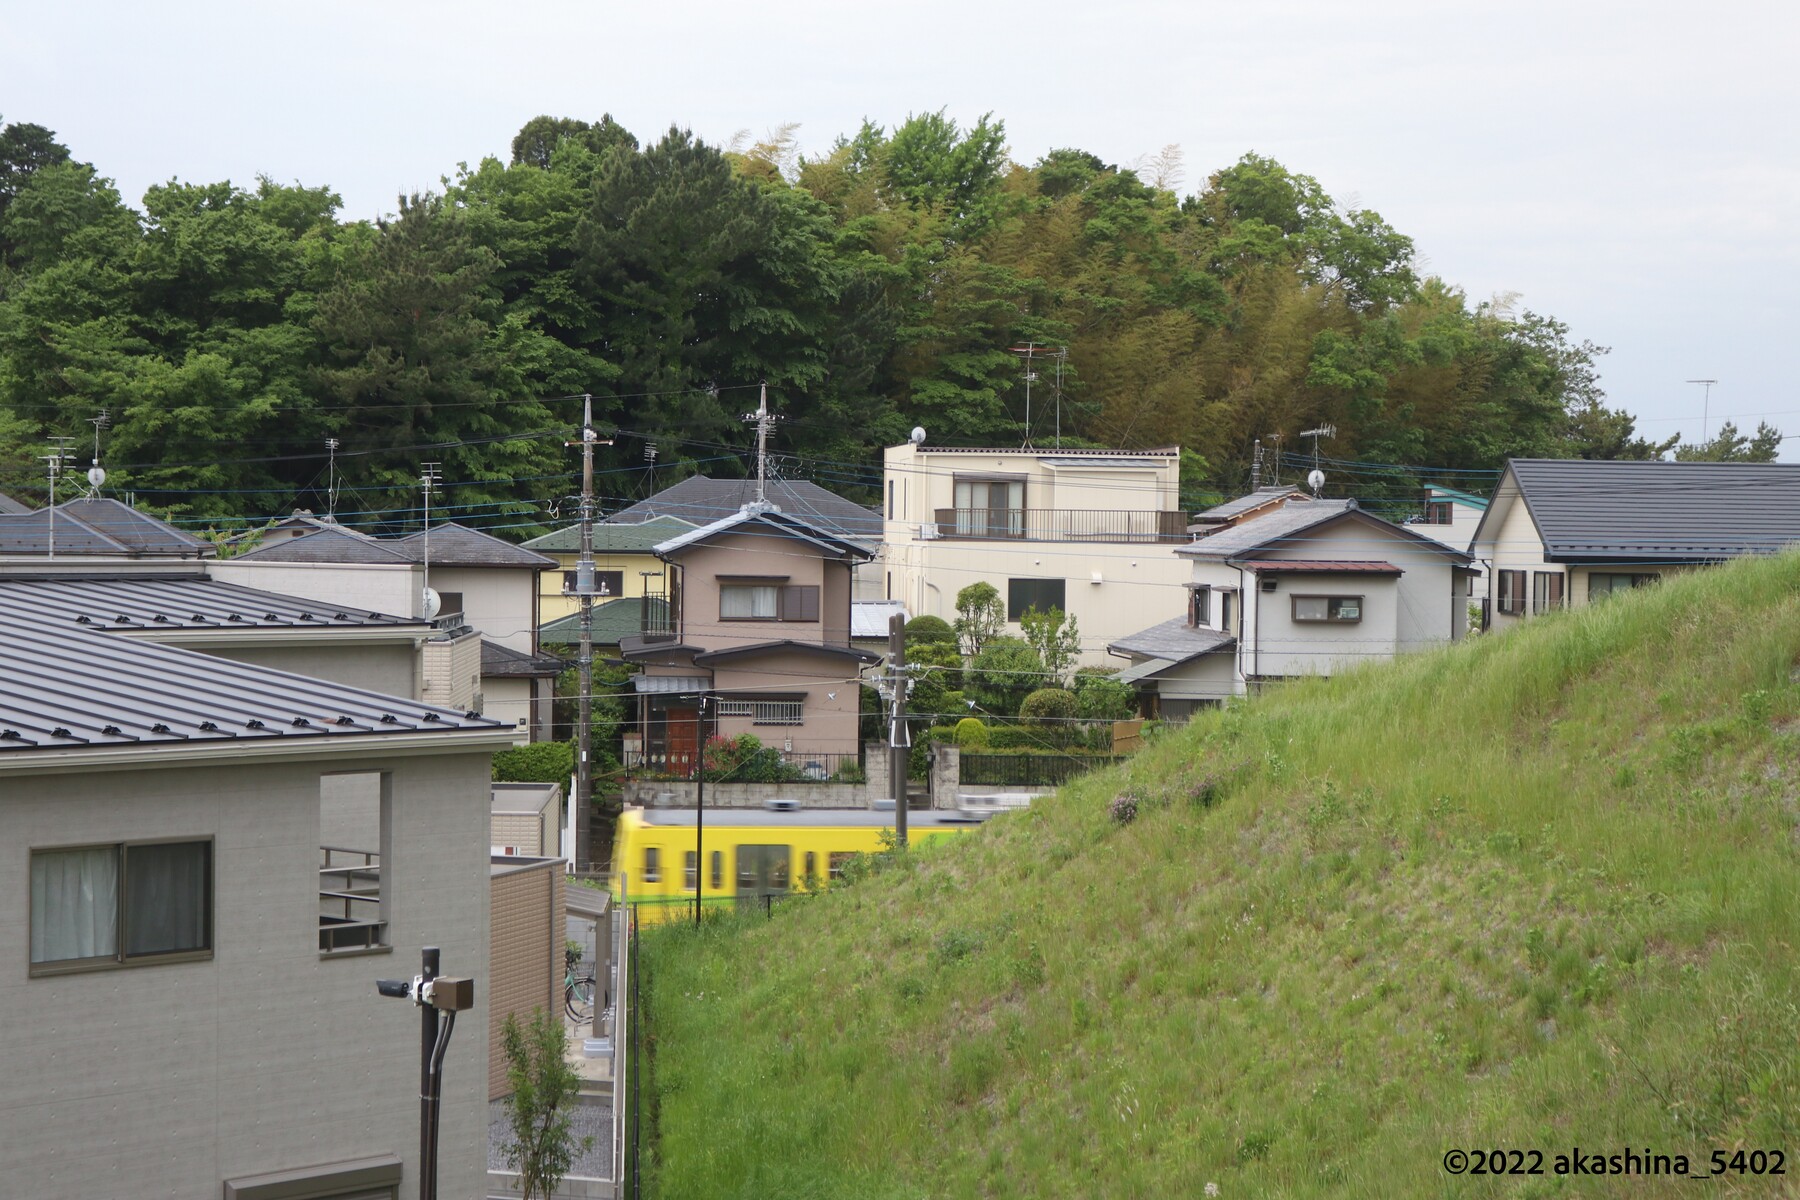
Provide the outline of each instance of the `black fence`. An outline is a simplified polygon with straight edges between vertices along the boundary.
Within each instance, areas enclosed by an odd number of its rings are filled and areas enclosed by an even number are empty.
[[[964,752],[959,757],[959,786],[993,786],[1023,788],[1055,788],[1075,776],[1124,761],[1124,756],[1056,754],[979,754]]]

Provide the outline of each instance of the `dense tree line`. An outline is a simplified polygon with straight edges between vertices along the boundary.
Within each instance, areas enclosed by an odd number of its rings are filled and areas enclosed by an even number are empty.
[[[34,124],[0,128],[0,490],[41,491],[43,438],[87,433],[104,409],[111,485],[194,521],[257,517],[325,503],[325,438],[336,438],[350,519],[411,519],[420,460],[442,461],[450,511],[475,523],[529,530],[571,489],[565,441],[586,392],[615,442],[602,453],[602,492],[620,501],[693,470],[741,472],[755,385],[769,386],[789,471],[871,496],[881,450],[921,423],[939,444],[1063,443],[1131,447],[1180,443],[1195,492],[1243,487],[1254,441],[1331,423],[1339,433],[1325,446],[1358,496],[1410,495],[1423,477],[1478,480],[1512,456],[1773,458],[1777,432],[1724,430],[1704,447],[1648,442],[1599,389],[1596,348],[1550,317],[1471,301],[1448,281],[1418,276],[1412,242],[1371,211],[1336,204],[1314,180],[1252,153],[1180,197],[1178,153],[1126,170],[1078,150],[1059,150],[1028,166],[1008,159],[1001,123],[984,118],[968,128],[931,112],[886,129],[869,123],[816,159],[795,154],[791,127],[758,144],[711,147],[678,128],[646,144],[614,122],[537,118],[520,130],[509,155],[459,169],[440,195],[405,196],[386,220],[346,223],[328,186],[165,183],[130,208],[109,180]],[[1067,349],[1066,357],[1041,361],[1027,428],[1021,345]]]

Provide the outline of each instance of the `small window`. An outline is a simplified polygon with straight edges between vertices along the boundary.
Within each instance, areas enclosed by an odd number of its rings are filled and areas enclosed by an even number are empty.
[[[804,855],[804,873],[806,886],[809,890],[815,887],[817,883],[817,857],[815,852],[807,851]]]
[[[1237,598],[1235,592],[1222,592],[1220,598],[1221,602],[1220,606],[1221,620],[1220,628],[1223,632],[1235,636],[1237,632],[1235,622],[1236,602]]]
[[[1300,622],[1356,623],[1362,618],[1362,598],[1358,596],[1293,596],[1291,600],[1293,621]]]
[[[895,498],[896,484],[894,480],[889,480],[887,484],[887,519],[892,520],[895,516]]]
[[[1429,501],[1425,506],[1424,524],[1443,525],[1452,525],[1454,512],[1452,503],[1448,501]]]
[[[1007,617],[1008,622],[1018,622],[1027,610],[1034,608],[1041,613],[1047,613],[1053,608],[1066,611],[1066,580],[1060,579],[1010,579],[1008,586]]]
[[[696,890],[698,874],[698,856],[696,851],[685,851],[684,856],[684,878],[683,889],[691,892]]]
[[[1273,593],[1277,591],[1279,582],[1277,578],[1272,576],[1259,577],[1259,587],[1261,592],[1266,593]]]
[[[723,870],[722,865],[722,852],[715,850],[710,854],[709,875],[709,887],[714,890],[722,889]]]
[[[772,584],[726,584],[720,586],[720,619],[733,620],[744,620],[751,619],[772,620],[777,618],[779,586]]]
[[[795,726],[804,724],[803,710],[804,701],[759,701],[753,703],[753,724],[771,726]]]
[[[1592,573],[1588,580],[1588,597],[1590,602],[1604,598],[1613,593],[1651,585],[1660,581],[1660,573]]]
[[[1539,614],[1563,607],[1565,577],[1562,572],[1533,572],[1533,612]]]
[[[646,847],[643,856],[643,880],[645,884],[659,883],[661,879],[660,870],[660,850],[655,847]]]
[[[175,957],[210,956],[212,923],[212,844],[210,840],[117,844],[31,852],[30,962],[33,970],[143,963]]]
[[[1211,621],[1210,610],[1211,587],[1200,587],[1192,590],[1190,594],[1189,615],[1189,625],[1196,627],[1209,626]]]
[[[1496,572],[1498,597],[1496,607],[1498,612],[1509,615],[1522,615],[1525,611],[1525,581],[1526,573],[1522,570],[1501,570]]]

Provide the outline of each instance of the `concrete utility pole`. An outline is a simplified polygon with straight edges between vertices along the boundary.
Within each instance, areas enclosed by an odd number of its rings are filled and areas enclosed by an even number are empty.
[[[907,781],[908,775],[908,755],[902,752],[910,750],[910,738],[906,720],[906,704],[909,681],[906,672],[904,632],[905,620],[901,614],[896,613],[890,617],[889,634],[889,677],[892,690],[890,711],[889,756],[890,788],[894,796],[896,842],[904,850],[908,843]]]
[[[741,418],[745,423],[754,423],[756,427],[756,438],[757,486],[756,501],[759,506],[766,503],[766,483],[767,437],[775,421],[781,419],[768,412],[766,383],[761,386],[758,409],[752,413],[744,413]]]
[[[49,483],[48,526],[48,557],[53,559],[55,554],[56,485],[61,471],[73,460],[68,447],[72,437],[58,435],[48,438],[50,453],[39,457],[47,463]]]
[[[570,800],[576,807],[576,846],[569,848],[571,862],[579,869],[590,860],[592,839],[591,712],[592,707],[593,599],[595,584],[595,566],[593,556],[593,520],[594,516],[593,453],[595,437],[592,427],[591,394],[584,394],[581,440],[583,462],[580,513],[580,555],[578,560],[576,588],[580,607],[580,626],[578,655],[579,681],[576,780],[576,795]]]
[[[441,481],[440,462],[427,462],[422,465],[420,481],[423,495],[423,546],[422,550],[423,582],[420,602],[422,615],[431,620],[438,614],[431,612],[430,565],[430,500],[433,491]]]

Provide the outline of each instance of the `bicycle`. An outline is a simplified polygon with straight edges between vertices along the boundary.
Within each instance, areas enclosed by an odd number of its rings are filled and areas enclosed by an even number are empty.
[[[580,1024],[591,1018],[596,982],[594,975],[579,975],[581,957],[579,951],[566,950],[564,988],[565,1012],[570,1021]]]

